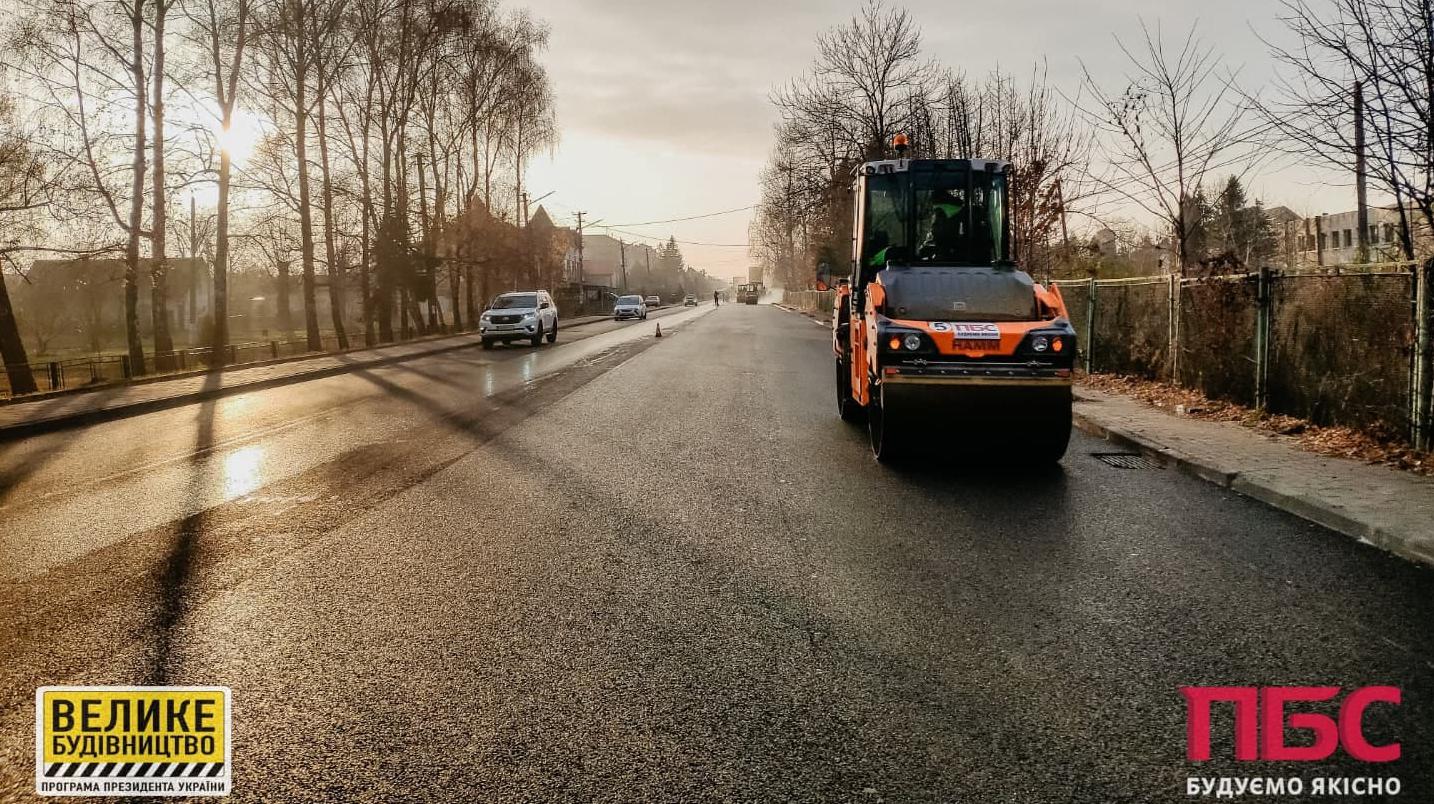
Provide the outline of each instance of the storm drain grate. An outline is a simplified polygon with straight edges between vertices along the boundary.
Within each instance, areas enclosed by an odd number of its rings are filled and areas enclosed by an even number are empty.
[[[1092,453],[1093,457],[1111,466],[1126,469],[1162,469],[1161,465],[1139,453],[1125,452],[1114,452],[1112,453]]]

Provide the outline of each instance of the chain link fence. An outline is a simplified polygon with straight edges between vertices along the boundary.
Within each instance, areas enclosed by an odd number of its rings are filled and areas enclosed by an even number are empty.
[[[794,291],[789,290],[784,292],[782,303],[800,309],[815,312],[832,313],[836,291],[818,291],[814,290]]]
[[[1090,335],[1092,344],[1090,370],[1150,377],[1160,376],[1167,371],[1168,361],[1170,297],[1168,281],[1144,279],[1110,284],[1095,289],[1096,310]]]
[[[1227,400],[1248,406],[1256,406],[1258,284],[1253,276],[1241,276],[1203,280],[1184,280],[1179,289],[1179,327],[1176,337],[1178,348],[1176,371],[1179,384],[1198,390],[1211,398]]]
[[[1166,276],[1133,279],[1057,281],[1081,341],[1083,363],[1089,370],[1168,379],[1212,397],[1324,424],[1348,425],[1391,439],[1406,439],[1427,448],[1434,425],[1431,421],[1431,331],[1434,327],[1430,266],[1402,263],[1291,271],[1277,271],[1181,280]],[[1177,326],[1171,327],[1171,310],[1178,310]]]
[[[1275,276],[1271,284],[1271,332],[1269,378],[1269,408],[1320,423],[1347,424],[1393,437],[1409,430],[1416,329],[1413,274],[1369,273],[1334,276]]]

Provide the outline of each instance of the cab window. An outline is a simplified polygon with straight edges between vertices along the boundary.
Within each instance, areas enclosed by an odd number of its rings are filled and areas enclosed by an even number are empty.
[[[1005,193],[1005,175],[993,172],[961,170],[913,174],[914,216],[917,232],[915,262],[964,265],[993,265],[1007,260],[1004,213]]]
[[[909,258],[907,251],[908,211],[905,194],[898,174],[877,174],[868,177],[866,184],[867,199],[866,208],[866,237],[862,251],[862,264],[864,268],[881,270],[888,260]]]

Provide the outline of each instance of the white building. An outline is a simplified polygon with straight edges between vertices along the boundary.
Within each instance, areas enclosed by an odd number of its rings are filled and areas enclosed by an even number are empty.
[[[1368,254],[1366,259],[1360,260],[1357,211],[1349,211],[1275,223],[1278,236],[1291,247],[1296,264],[1305,266],[1354,264],[1361,262],[1383,262],[1403,259],[1399,238],[1399,213],[1397,208],[1369,207]],[[1430,238],[1416,225],[1416,251],[1429,251]],[[1412,223],[1418,220],[1412,211],[1409,215]]]

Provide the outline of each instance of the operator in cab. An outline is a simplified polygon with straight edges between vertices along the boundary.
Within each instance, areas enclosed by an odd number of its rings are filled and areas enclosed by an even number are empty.
[[[965,204],[960,191],[947,188],[932,190],[930,197],[930,214],[929,229],[919,251],[922,260],[942,262],[956,261],[959,257],[960,246],[965,236]]]

